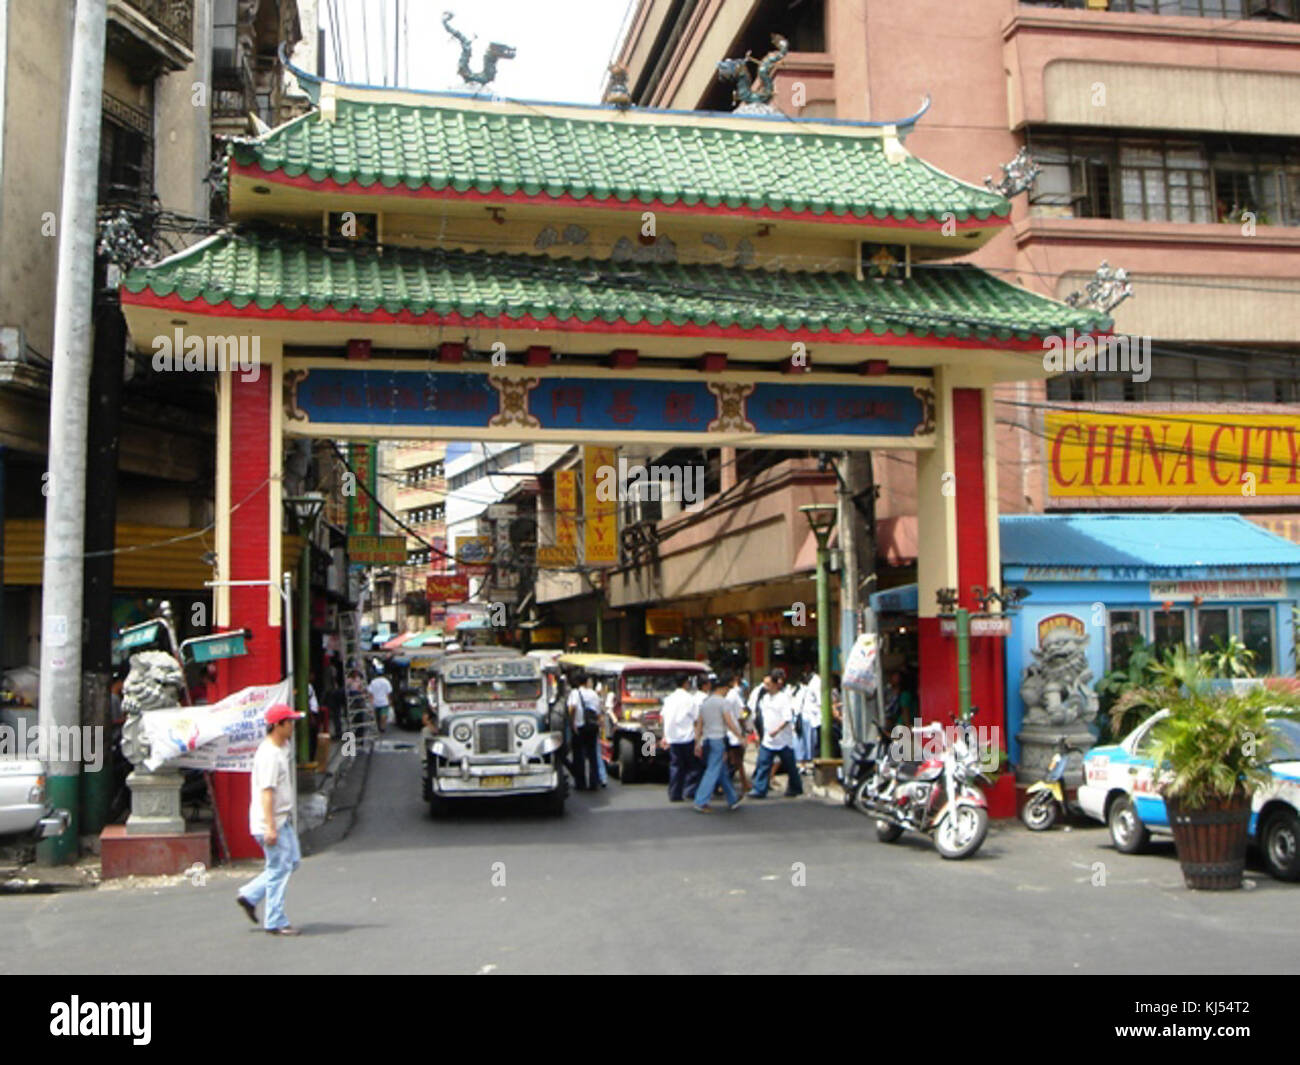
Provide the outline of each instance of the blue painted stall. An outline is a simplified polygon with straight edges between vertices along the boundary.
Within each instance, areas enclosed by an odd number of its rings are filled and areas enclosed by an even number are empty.
[[[1124,655],[1128,641],[1138,635],[1163,647],[1181,641],[1194,652],[1211,648],[1215,636],[1236,635],[1257,653],[1270,674],[1294,675],[1296,668],[1292,609],[1300,600],[1300,547],[1234,514],[1090,514],[1003,516],[999,521],[1003,588],[1024,586],[1031,594],[1015,617],[1011,636],[1006,640],[1007,748],[1012,763],[1019,761],[1016,739],[1025,711],[1018,687],[1041,637],[1058,626],[1088,635],[1087,656],[1096,682]]]

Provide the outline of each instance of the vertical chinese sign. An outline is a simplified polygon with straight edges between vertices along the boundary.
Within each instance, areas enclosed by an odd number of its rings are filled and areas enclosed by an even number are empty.
[[[375,535],[379,533],[378,509],[375,497],[377,480],[376,445],[372,443],[349,443],[348,462],[359,483],[348,497],[348,534]]]
[[[602,468],[616,469],[617,456],[615,448],[586,446],[584,450],[584,549],[585,563],[590,566],[615,565],[618,561],[617,528],[617,498],[603,499],[598,497],[597,486]],[[611,480],[607,475],[603,479],[607,488]]]
[[[556,535],[555,540],[556,546],[571,549],[576,548],[576,533],[578,508],[577,497],[577,471],[573,469],[556,471],[555,477]]]

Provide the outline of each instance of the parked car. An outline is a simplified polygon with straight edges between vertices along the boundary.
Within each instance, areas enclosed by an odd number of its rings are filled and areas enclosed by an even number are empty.
[[[1118,744],[1092,748],[1083,760],[1084,783],[1078,790],[1078,805],[1087,816],[1107,824],[1117,850],[1130,854],[1141,852],[1153,834],[1170,835],[1171,831],[1164,798],[1156,791],[1157,775],[1151,754],[1154,727],[1170,713],[1162,710],[1141,724]],[[1275,744],[1269,765],[1274,782],[1254,793],[1249,834],[1271,876],[1288,881],[1300,880],[1300,722],[1282,716],[1271,719]]]
[[[44,767],[40,761],[23,758],[0,758],[0,846],[21,846],[33,844],[43,839],[58,836],[68,829],[70,822],[69,811],[54,808],[46,800]]]

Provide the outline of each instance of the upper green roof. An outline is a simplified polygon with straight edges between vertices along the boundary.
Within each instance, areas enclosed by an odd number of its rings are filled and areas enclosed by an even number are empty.
[[[242,308],[305,310],[322,314],[383,311],[441,318],[451,315],[551,319],[561,323],[592,322],[734,328],[742,331],[805,330],[816,332],[980,339],[1022,339],[1062,333],[1069,326],[1079,333],[1108,329],[1110,320],[1093,311],[1073,308],[1007,283],[967,263],[913,267],[910,280],[861,282],[846,273],[796,273],[734,267],[560,259],[537,255],[387,247],[381,255],[373,248],[326,249],[319,240],[283,232],[221,234],[157,265],[132,270],[123,282],[124,303],[146,302],[130,293]]]
[[[366,188],[451,189],[597,201],[703,205],[718,208],[787,211],[797,214],[936,222],[950,214],[959,221],[1007,218],[1011,206],[1002,196],[955,179],[909,154],[891,164],[879,136],[848,126],[843,134],[799,120],[742,123],[738,128],[732,115],[594,111],[594,118],[573,110],[486,109],[452,96],[424,104],[375,103],[338,97],[333,121],[325,122],[319,110],[294,120],[253,142],[237,142],[231,150],[238,164],[321,181],[328,178]]]

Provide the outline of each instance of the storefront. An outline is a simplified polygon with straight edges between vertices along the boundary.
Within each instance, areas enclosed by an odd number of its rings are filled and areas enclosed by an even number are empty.
[[[1025,684],[1031,667],[1070,670],[1067,659],[1074,655],[1081,670],[1085,659],[1089,687],[1112,669],[1125,667],[1130,650],[1140,639],[1161,649],[1182,645],[1192,653],[1208,650],[1234,636],[1255,654],[1255,673],[1293,675],[1296,667],[1293,609],[1300,600],[1300,548],[1237,515],[1096,514],[1000,517],[1003,587],[1024,586],[1030,594],[1016,615],[1006,647],[1007,746],[1012,762],[1020,762],[1017,734],[1026,715]]]

